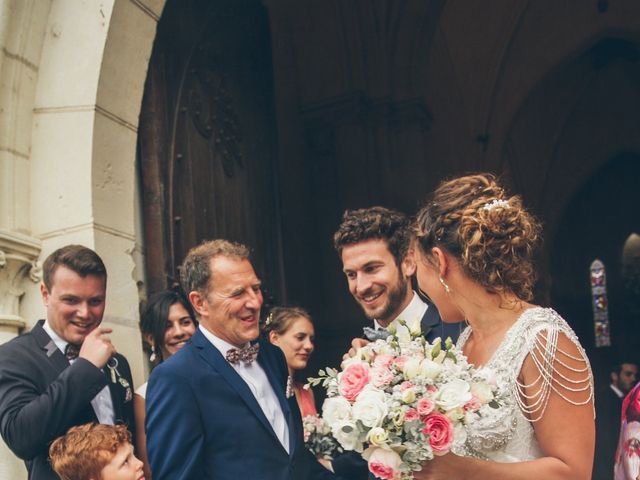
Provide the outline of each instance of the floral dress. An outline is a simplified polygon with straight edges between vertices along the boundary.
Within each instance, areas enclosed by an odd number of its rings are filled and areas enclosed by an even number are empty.
[[[572,404],[586,404],[593,399],[593,377],[587,357],[575,334],[568,324],[553,309],[534,307],[524,311],[507,332],[503,340],[490,359],[481,369],[490,369],[498,387],[497,401],[500,405],[493,415],[487,416],[469,426],[467,444],[468,454],[489,460],[506,463],[532,460],[543,456],[532,424],[543,416],[552,389]],[[564,358],[579,362],[585,367],[573,368],[580,381],[575,383],[564,382],[554,369],[554,361],[562,362]],[[522,385],[518,379],[523,363],[529,355],[541,375],[530,385]],[[577,348],[582,357],[576,357],[558,347],[558,333],[564,334]],[[577,403],[565,397],[560,386],[584,393],[584,401]],[[462,349],[472,333],[471,327],[467,327],[458,340],[457,346]],[[525,387],[530,392],[528,406],[523,401]],[[532,385],[536,386],[532,396]]]

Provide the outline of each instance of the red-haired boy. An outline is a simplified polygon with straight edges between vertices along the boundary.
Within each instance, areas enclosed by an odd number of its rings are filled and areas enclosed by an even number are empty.
[[[111,425],[91,423],[73,427],[63,436],[55,440],[50,446],[49,454],[53,470],[59,475],[62,480],[144,480],[143,465],[141,461],[134,456],[130,433],[124,425]]]

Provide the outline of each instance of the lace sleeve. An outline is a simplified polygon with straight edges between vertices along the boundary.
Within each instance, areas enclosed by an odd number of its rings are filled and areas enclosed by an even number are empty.
[[[566,329],[556,323],[526,330],[524,341],[527,347],[521,366],[527,365],[534,374],[526,377],[532,381],[523,381],[524,375],[516,379],[514,395],[522,412],[533,422],[540,420],[544,414],[551,394],[555,393],[565,401],[577,406],[585,405],[592,401],[594,395],[593,378],[590,365],[587,357],[574,332],[566,324]]]

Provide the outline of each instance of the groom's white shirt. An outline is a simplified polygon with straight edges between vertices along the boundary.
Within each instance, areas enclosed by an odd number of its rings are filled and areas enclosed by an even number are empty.
[[[398,326],[398,322],[400,319],[404,320],[408,323],[412,324],[416,319],[421,320],[429,307],[428,304],[421,300],[417,293],[414,290],[412,299],[405,309],[395,318],[387,328],[391,325]],[[374,328],[377,330],[383,328],[375,318],[374,321]]]
[[[289,429],[277,397],[270,383],[266,374],[257,361],[255,361],[248,365],[242,362],[230,365],[240,376],[248,386],[275,432],[286,451],[289,453]],[[199,328],[208,341],[226,358],[227,351],[236,347],[221,339],[200,325]]]

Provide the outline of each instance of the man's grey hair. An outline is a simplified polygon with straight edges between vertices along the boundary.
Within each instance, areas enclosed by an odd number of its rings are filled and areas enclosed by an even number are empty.
[[[237,259],[249,259],[250,253],[249,248],[242,244],[222,239],[206,241],[195,247],[189,250],[180,268],[180,278],[183,290],[188,294],[193,291],[196,291],[203,295],[206,295],[211,277],[210,264],[210,260],[218,256]]]

